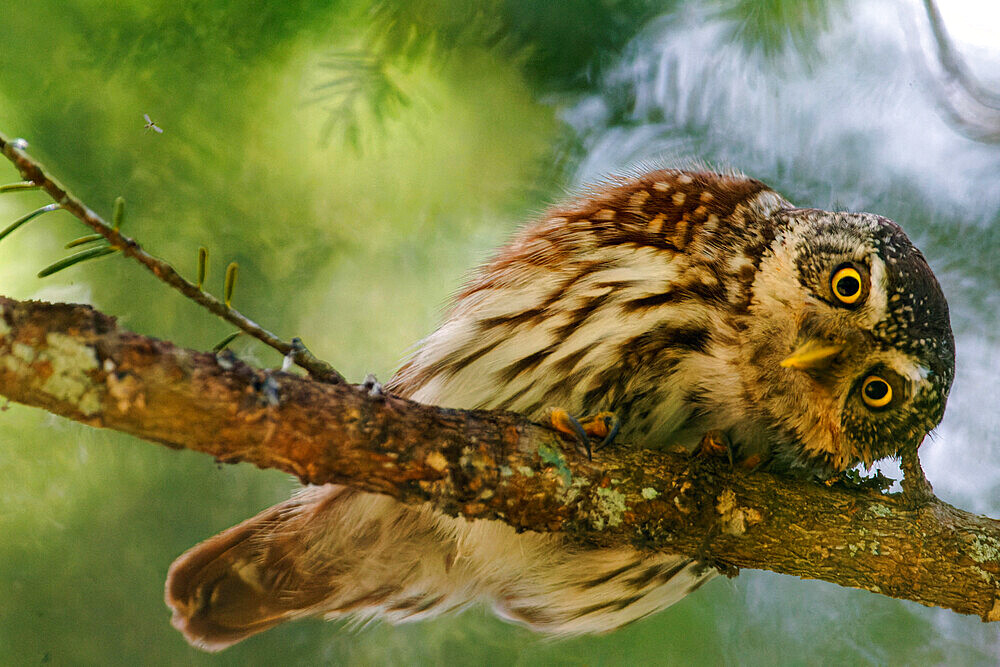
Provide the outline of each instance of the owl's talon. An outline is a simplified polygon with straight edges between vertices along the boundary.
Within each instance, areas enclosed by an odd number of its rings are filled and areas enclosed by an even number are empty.
[[[577,419],[561,408],[551,408],[549,415],[550,425],[558,431],[575,439],[579,450],[592,460],[593,451],[598,451],[611,443],[619,431],[620,422],[614,414],[609,412],[603,412],[590,416]],[[591,438],[602,438],[595,448],[591,443]]]
[[[735,467],[734,461],[732,444],[729,438],[723,431],[717,430],[710,430],[704,434],[699,444],[694,451],[694,456],[726,457],[731,467]]]
[[[580,421],[561,408],[552,408],[549,415],[549,419],[551,426],[561,433],[573,437],[579,450],[587,456],[588,460],[592,460],[592,450],[589,437]]]
[[[606,433],[600,443],[594,449],[594,451],[600,451],[613,442],[620,429],[621,422],[615,414],[608,412],[600,413],[594,417],[599,417],[602,419]]]

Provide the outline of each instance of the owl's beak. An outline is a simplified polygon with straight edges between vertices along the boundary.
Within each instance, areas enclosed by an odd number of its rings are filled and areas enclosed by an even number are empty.
[[[821,368],[829,364],[835,356],[841,352],[843,347],[839,345],[833,345],[824,341],[810,340],[800,346],[790,355],[780,362],[780,367],[804,370]]]

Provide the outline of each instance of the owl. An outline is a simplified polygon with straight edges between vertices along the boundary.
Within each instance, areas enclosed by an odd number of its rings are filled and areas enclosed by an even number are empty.
[[[385,387],[394,393],[441,407],[512,410],[541,421],[555,414],[613,413],[620,428],[619,442],[646,447],[696,448],[706,433],[722,433],[739,460],[752,460],[777,473],[823,477],[911,450],[941,421],[954,370],[954,345],[945,298],[926,261],[896,223],[876,215],[797,208],[761,182],[736,174],[662,170],[603,183],[528,226],[473,276],[456,298],[441,327],[425,339]],[[504,523],[455,517],[339,485],[313,487],[184,553],[170,568],[165,592],[175,625],[196,647],[216,651],[287,620],[307,616],[378,618],[393,622],[426,619],[482,600],[504,618],[556,636],[606,632],[668,607],[716,574],[688,556],[629,548],[587,548],[559,534],[519,533]]]

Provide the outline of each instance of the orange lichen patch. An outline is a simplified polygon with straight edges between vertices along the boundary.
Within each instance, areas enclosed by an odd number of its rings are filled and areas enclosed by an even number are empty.
[[[506,449],[513,449],[517,447],[520,440],[520,434],[518,430],[515,426],[511,425],[504,428],[502,439],[503,444]]]
[[[484,503],[478,502],[464,504],[463,513],[467,516],[474,516],[483,514],[486,511],[487,507]]]
[[[433,451],[426,456],[425,461],[426,465],[442,473],[448,466],[448,461],[441,452]]]

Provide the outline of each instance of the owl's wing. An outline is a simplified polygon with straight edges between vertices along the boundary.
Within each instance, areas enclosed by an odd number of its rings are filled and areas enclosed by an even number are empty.
[[[302,616],[356,614],[362,618],[377,615],[396,621],[437,614],[446,606],[456,606],[470,599],[460,586],[447,586],[448,556],[454,561],[454,545],[439,536],[432,513],[397,503],[386,496],[361,493],[339,485],[313,487],[192,548],[171,565],[166,584],[165,599],[173,611],[172,623],[192,644],[209,651],[218,651],[284,621]]]
[[[679,357],[701,350],[719,322],[721,312],[747,303],[754,262],[775,237],[768,222],[775,211],[792,205],[760,182],[740,175],[662,170],[609,183],[551,211],[540,221],[527,227],[489,263],[482,267],[456,299],[444,324],[423,342],[387,386],[389,390],[426,403],[462,408],[509,409],[538,419],[545,407],[557,405],[575,414],[611,410],[620,414],[626,429],[638,427],[637,417],[649,406],[632,406],[634,395],[659,385]],[[622,435],[642,435],[641,430]]]
[[[206,650],[217,651],[273,626],[313,606],[328,594],[320,580],[308,578],[308,569],[299,568],[296,560],[309,549],[302,541],[316,538],[315,531],[299,532],[317,513],[315,499],[297,496],[215,536],[194,547],[173,562],[169,570],[165,588],[166,603],[173,611],[172,623],[194,645]],[[330,503],[336,500],[337,494],[334,490],[330,495]]]

